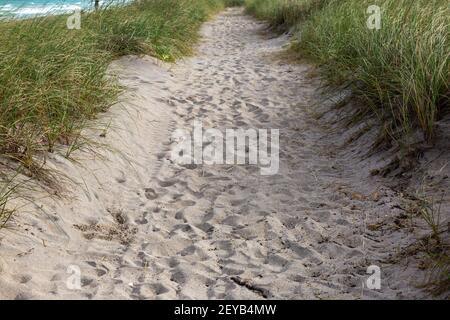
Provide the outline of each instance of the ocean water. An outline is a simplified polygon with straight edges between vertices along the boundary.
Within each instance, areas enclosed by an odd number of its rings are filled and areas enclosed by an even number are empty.
[[[35,16],[39,16],[53,14],[69,13],[81,8],[87,10],[94,8],[94,0],[0,0],[0,17],[12,17],[23,18]],[[100,4],[115,2],[122,2],[124,1],[112,0],[101,0]]]

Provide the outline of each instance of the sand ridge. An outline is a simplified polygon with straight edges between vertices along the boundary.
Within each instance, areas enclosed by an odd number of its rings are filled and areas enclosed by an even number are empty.
[[[409,241],[408,235],[397,233],[383,236],[367,228],[368,219],[395,213],[395,205],[400,201],[393,191],[361,180],[361,175],[352,159],[343,158],[332,151],[329,133],[312,119],[310,109],[318,100],[317,92],[320,82],[308,75],[311,67],[304,64],[291,65],[273,58],[288,42],[287,36],[273,37],[264,32],[266,25],[242,14],[241,9],[229,9],[202,27],[202,41],[195,55],[173,66],[163,65],[150,58],[124,57],[111,66],[129,90],[105,116],[113,118],[114,129],[104,139],[115,151],[104,151],[104,159],[84,159],[82,168],[55,154],[48,161],[79,180],[71,188],[76,197],[64,200],[40,199],[30,211],[15,217],[9,228],[2,230],[0,272],[0,298],[174,299],[178,298],[195,299],[406,298],[418,297],[423,294],[411,284],[406,266],[386,263],[396,246]],[[261,176],[259,168],[249,165],[179,165],[171,159],[171,149],[175,146],[170,134],[177,129],[191,130],[194,120],[201,120],[204,127],[222,130],[229,128],[280,128],[280,170],[275,176]],[[373,264],[382,266],[383,284],[379,291],[361,287],[367,277],[366,268]],[[77,266],[81,273],[81,290],[68,289],[69,266]]]

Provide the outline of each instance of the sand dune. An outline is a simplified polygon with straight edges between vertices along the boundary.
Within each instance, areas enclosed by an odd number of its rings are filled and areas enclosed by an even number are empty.
[[[412,273],[417,271],[395,255],[399,248],[410,243],[412,235],[396,230],[377,231],[366,226],[388,215],[394,216],[400,213],[401,200],[395,192],[378,184],[363,169],[355,156],[345,156],[333,150],[343,137],[335,136],[313,118],[311,108],[321,101],[317,92],[320,82],[309,75],[311,67],[307,65],[282,63],[274,57],[288,42],[287,36],[275,37],[263,32],[267,26],[245,15],[238,9],[230,9],[204,25],[202,32],[203,39],[194,56],[173,66],[162,64],[149,57],[126,57],[115,62],[110,69],[128,89],[117,104],[99,119],[99,123],[112,123],[105,137],[93,129],[86,133],[107,147],[98,154],[75,152],[78,163],[70,162],[57,152],[49,157],[48,164],[74,179],[64,183],[68,197],[62,199],[50,198],[36,190],[28,195],[36,201],[21,210],[1,233],[0,252],[0,298],[160,299],[191,298],[217,299],[384,298],[419,298],[424,294],[414,287]],[[280,167],[277,175],[262,176],[255,165],[178,165],[170,157],[174,142],[170,137],[176,129],[192,130],[193,120],[200,120],[205,128],[245,128],[280,129]],[[380,266],[382,273],[382,289],[372,290],[362,287],[368,276],[365,272],[370,265]],[[81,275],[81,289],[71,287],[70,281],[79,270]]]

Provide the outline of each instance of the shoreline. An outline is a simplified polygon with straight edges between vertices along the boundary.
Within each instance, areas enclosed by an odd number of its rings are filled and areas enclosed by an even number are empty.
[[[32,19],[49,17],[73,14],[77,10],[81,10],[82,13],[88,13],[96,11],[91,0],[80,0],[75,3],[42,3],[42,4],[31,2],[33,4],[27,5],[25,0],[21,6],[14,6],[10,4],[0,5],[0,22],[9,19],[11,20],[9,21]],[[100,10],[104,10],[113,6],[129,5],[134,0],[109,0],[110,4],[107,0],[105,1],[100,1]],[[118,2],[115,4],[112,2]]]

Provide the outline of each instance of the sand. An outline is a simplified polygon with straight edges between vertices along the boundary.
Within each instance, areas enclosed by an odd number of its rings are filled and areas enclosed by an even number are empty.
[[[288,36],[275,36],[265,32],[266,26],[243,14],[240,9],[229,9],[202,27],[202,40],[195,55],[175,65],[164,64],[149,57],[125,57],[111,64],[111,71],[127,89],[117,104],[99,118],[85,134],[105,147],[92,151],[75,151],[71,157],[77,161],[65,159],[63,147],[48,157],[47,166],[61,171],[61,183],[64,188],[64,197],[50,197],[38,188],[26,194],[33,202],[22,208],[0,233],[0,298],[11,299],[325,299],[419,298],[425,294],[414,285],[422,275],[405,259],[395,255],[413,242],[413,235],[398,229],[369,227],[381,219],[393,219],[403,213],[402,200],[396,192],[373,179],[354,152],[341,153],[338,147],[346,137],[331,131],[314,117],[314,107],[322,102],[317,90],[322,83],[311,75],[312,67],[306,64],[290,64],[275,57],[289,42]],[[177,129],[192,130],[193,120],[201,120],[204,128],[245,128],[280,129],[280,166],[278,174],[264,176],[255,165],[179,165],[170,158],[175,143],[170,135]],[[381,267],[381,289],[375,290],[366,288],[367,269],[371,264]],[[108,124],[106,135],[100,133],[103,124]],[[80,273],[80,288],[75,278]]]

